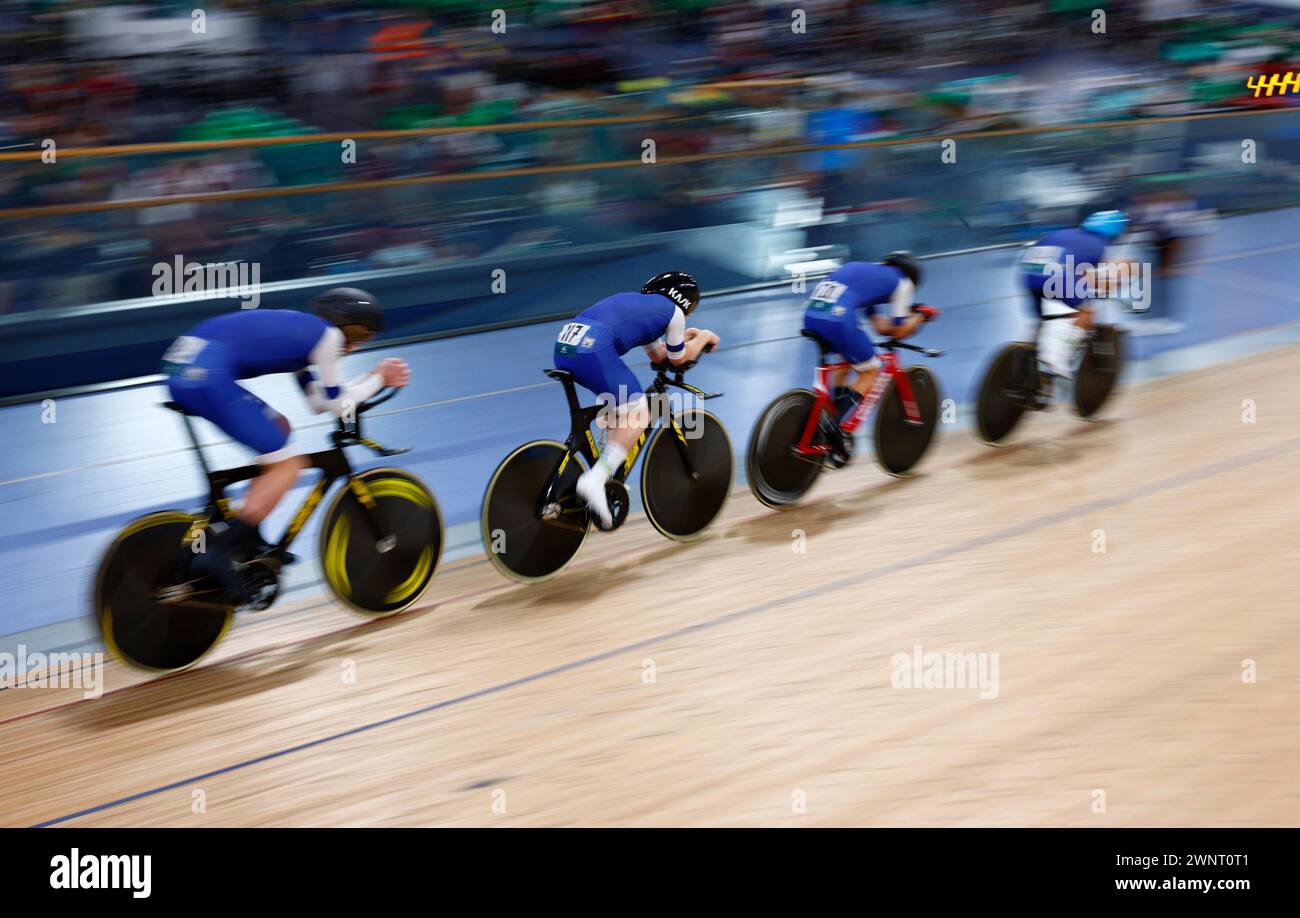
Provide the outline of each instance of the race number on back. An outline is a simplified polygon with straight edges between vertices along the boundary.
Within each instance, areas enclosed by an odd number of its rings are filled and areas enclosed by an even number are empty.
[[[835,304],[847,289],[846,285],[838,282],[826,280],[819,283],[812,293],[811,300],[829,304]]]
[[[1064,249],[1058,246],[1033,246],[1026,251],[1021,263],[1022,269],[1026,274],[1043,275],[1061,271],[1064,253]]]
[[[557,343],[576,347],[581,344],[583,338],[591,326],[587,324],[572,322],[565,325],[560,332],[557,338]]]
[[[163,362],[180,365],[186,365],[192,363],[208,342],[204,339],[192,336],[181,336],[176,339],[163,356]]]

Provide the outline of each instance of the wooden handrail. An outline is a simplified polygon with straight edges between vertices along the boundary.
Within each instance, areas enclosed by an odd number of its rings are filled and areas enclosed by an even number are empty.
[[[578,119],[563,119],[543,121],[385,130],[375,130],[281,136],[130,144],[59,149],[56,156],[63,158],[194,152],[210,150],[247,148],[310,143],[339,142],[347,140],[390,139],[456,134],[490,132],[494,133],[640,123],[655,121],[672,120],[675,116],[664,113]],[[25,161],[40,161],[43,152],[40,148],[0,154],[0,162]]]
[[[370,190],[432,184],[445,184],[551,174],[563,174],[643,167],[648,165],[639,159],[528,167],[500,170],[326,183],[97,202],[0,209],[0,219],[28,218],[164,206],[170,204],[249,200]],[[1300,109],[1286,108],[1104,121],[1022,128],[998,129],[914,138],[896,138],[828,144],[801,144],[743,150],[660,157],[654,165],[662,166],[745,158],[792,155],[847,150],[933,144],[948,140],[967,140],[1118,128],[1135,128],[1157,124],[1241,117],[1300,113]]]

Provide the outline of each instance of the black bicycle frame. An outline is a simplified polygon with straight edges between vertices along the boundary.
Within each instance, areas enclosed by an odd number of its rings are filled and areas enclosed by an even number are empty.
[[[407,450],[390,450],[360,435],[360,414],[393,397],[395,390],[356,407],[355,419],[348,421],[339,418],[337,429],[331,433],[334,447],[305,456],[313,468],[321,469],[322,474],[288,525],[276,548],[287,549],[297,537],[334,482],[343,477],[366,511],[373,511],[377,505],[365,484],[355,477],[345,452],[347,445],[364,445],[383,455],[401,454]],[[253,464],[231,469],[213,471],[209,466],[192,424],[191,415],[170,402],[165,405],[180,413],[208,485],[208,502],[205,509],[208,520],[217,519],[227,521],[233,517],[225,491],[232,485],[255,478],[264,470],[260,465]],[[375,513],[367,512],[363,514],[376,540],[385,537]]]
[[[574,380],[569,372],[549,369],[544,371],[546,375],[561,382],[564,388],[570,415],[571,428],[565,443],[565,452],[548,478],[546,486],[538,500],[536,511],[544,519],[544,509],[569,495],[556,495],[560,479],[575,453],[581,454],[590,466],[599,460],[599,452],[590,428],[606,406],[600,404],[584,407],[579,403]],[[716,397],[722,393],[707,393],[685,382],[682,378],[687,367],[673,368],[676,379],[667,378],[667,370],[661,369],[645,393],[649,399],[664,398],[668,387],[680,388],[703,400]],[[686,446],[685,435],[678,421],[678,412],[669,404],[669,425],[676,435],[673,440],[689,476],[694,479],[700,477]],[[642,433],[629,452],[621,467],[612,477],[619,482],[624,482],[640,456],[642,448],[654,428],[653,422]]]

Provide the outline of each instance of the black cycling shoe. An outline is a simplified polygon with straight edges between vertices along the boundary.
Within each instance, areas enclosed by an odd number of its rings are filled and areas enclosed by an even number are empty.
[[[209,551],[196,555],[191,563],[191,573],[209,578],[223,589],[218,600],[239,607],[248,602],[255,589],[253,579],[245,566],[232,558],[219,552]]]
[[[829,450],[826,459],[827,466],[834,469],[842,468],[850,462],[852,447],[851,437],[845,434],[839,424],[824,416],[821,420],[820,428]]]
[[[250,555],[254,558],[264,558],[278,562],[280,566],[286,566],[294,563],[298,560],[298,556],[287,550],[259,539]]]

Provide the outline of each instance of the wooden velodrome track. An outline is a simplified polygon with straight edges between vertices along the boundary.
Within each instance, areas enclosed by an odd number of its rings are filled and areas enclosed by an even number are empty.
[[[1234,364],[1123,389],[1102,423],[1086,423],[1059,409],[1030,419],[1011,448],[980,447],[965,429],[949,429],[913,480],[888,480],[867,457],[821,481],[806,506],[770,513],[739,488],[709,538],[689,546],[667,542],[639,518],[614,535],[595,535],[558,579],[531,587],[504,581],[483,558],[448,565],[414,612],[367,624],[325,600],[250,617],[200,669],[154,682],[109,663],[105,697],[84,702],[77,689],[0,692],[0,824],[207,825],[1293,825],[1300,821],[1300,540],[1298,347]],[[893,688],[891,657],[923,651],[999,654],[999,690]],[[1256,401],[1256,422],[1243,423],[1242,400]],[[1257,681],[1242,680],[1244,661],[1253,661]]]

